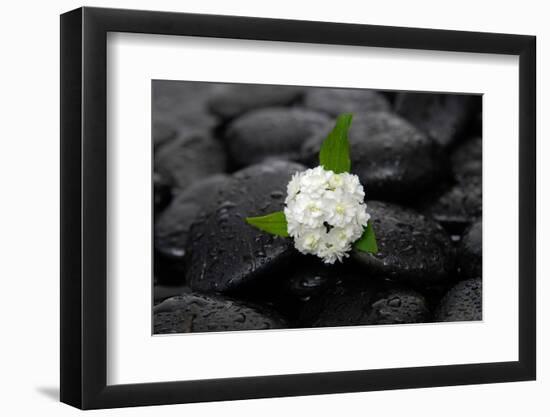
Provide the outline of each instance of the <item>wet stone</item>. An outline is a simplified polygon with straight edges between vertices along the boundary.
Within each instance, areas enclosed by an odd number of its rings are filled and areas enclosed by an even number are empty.
[[[447,146],[454,142],[467,128],[477,110],[481,105],[481,96],[478,97],[470,95],[453,94],[415,93],[399,93],[396,99],[395,106],[395,111],[408,120],[418,128],[426,132],[438,143],[442,146]]]
[[[169,298],[154,307],[154,334],[202,332],[214,332],[244,330],[260,330],[281,328],[285,327],[284,321],[272,313],[267,313],[256,307],[249,306],[237,301],[216,296],[189,292],[178,296]]]
[[[209,83],[156,80],[155,80],[154,79],[152,91],[153,95],[152,106],[152,116],[154,123],[161,123],[169,126],[174,129],[180,134],[188,134],[194,132],[211,131],[219,122],[217,117],[209,112],[207,103],[215,94],[223,88],[221,84]]]
[[[405,120],[389,113],[382,112],[356,116],[353,119],[349,134],[351,165],[351,172],[358,175],[362,183],[366,188],[367,197],[371,199],[396,200],[400,201],[416,195],[421,191],[431,186],[439,170],[438,150],[433,141]],[[318,165],[318,153],[326,134],[318,134],[307,142],[302,148],[303,158],[310,166]]]
[[[374,254],[354,250],[351,254],[353,258],[367,269],[370,275],[383,276],[397,282],[408,282],[416,287],[422,287],[447,281],[454,264],[454,250],[451,245],[450,238],[439,224],[418,212],[391,204],[371,200],[367,205],[367,210],[371,215],[371,219],[376,236],[379,252]]]
[[[159,121],[153,122],[152,133],[153,143],[155,148],[164,144],[168,142],[176,137],[178,132],[174,127],[167,123]]]
[[[184,282],[188,249],[187,240],[192,225],[204,208],[216,201],[219,192],[227,186],[231,180],[227,175],[218,174],[198,181],[179,194],[166,209],[156,218],[154,229],[154,237],[155,259],[154,269],[159,282],[179,283]]]
[[[382,90],[384,91],[378,91],[378,93],[385,97],[388,102],[390,103],[391,109],[393,109],[393,105],[397,96],[398,92],[390,91]]]
[[[369,315],[369,322],[376,324],[392,324],[421,323],[426,322],[430,320],[430,314],[425,297],[415,291],[408,289],[392,289],[374,302],[371,306],[371,311]]]
[[[458,249],[457,259],[458,273],[464,278],[482,278],[482,220],[479,219],[467,230],[462,239]]]
[[[433,204],[425,212],[454,233],[460,233],[470,224],[482,215],[482,178],[474,176],[466,178],[446,191],[437,198]]]
[[[159,214],[170,202],[172,198],[172,179],[166,174],[161,171],[153,173],[154,195],[154,204],[155,216]]]
[[[202,215],[193,224],[188,240],[191,244],[189,268],[187,274],[190,286],[195,290],[221,292],[232,291],[258,280],[265,282],[276,272],[277,268],[287,263],[294,252],[291,240],[274,236],[259,230],[246,223],[245,218],[265,215],[283,209],[287,183],[293,174],[304,169],[301,165],[284,161],[272,161],[252,166],[237,172],[232,176],[234,180],[229,186],[221,190],[215,203],[207,207]]]
[[[344,113],[352,113],[356,115],[364,113],[379,111],[390,111],[391,107],[386,97],[379,93],[374,91],[361,89],[344,89],[322,88],[315,88],[307,91],[304,97],[303,105],[308,108],[326,113],[334,117]]]
[[[224,172],[226,168],[226,158],[222,145],[205,132],[195,132],[182,135],[159,148],[155,153],[155,158],[154,165],[159,170],[163,170],[173,178],[175,187],[181,191],[199,179],[215,174]]]
[[[366,275],[359,278],[349,277],[345,277],[341,279],[321,295],[313,298],[304,306],[301,312],[298,327],[326,327],[345,326],[369,324],[369,317],[371,310],[371,304],[375,302],[378,288],[378,283],[372,281]]]
[[[482,141],[481,137],[474,137],[460,144],[452,154],[451,159],[453,173],[456,180],[459,181],[466,179],[473,176],[482,177]]]
[[[483,125],[483,113],[481,108],[482,106],[480,102],[479,105],[479,109],[473,118],[470,128],[470,131],[473,136],[480,136],[482,135]]]
[[[397,287],[393,283],[374,281],[365,274],[360,275],[356,272],[338,281],[328,290],[305,306],[301,315],[301,322],[302,326],[323,327],[358,325],[391,324],[420,323],[430,319],[430,314],[423,296],[414,290]]]
[[[238,295],[239,299],[246,300],[253,303],[267,306],[280,313],[287,321],[291,327],[300,327],[299,319],[301,310],[310,303],[315,303],[316,298],[348,274],[348,264],[339,263],[331,265],[324,264],[319,258],[309,255],[302,255],[295,251],[295,255],[290,261],[285,263],[276,273],[272,279],[266,279],[256,280],[243,291],[239,291]]]
[[[295,87],[281,86],[259,85],[233,84],[234,85],[226,85],[208,101],[210,111],[225,120],[232,119],[250,111],[265,107],[282,106],[290,105],[298,99],[302,93],[301,89]]]
[[[291,322],[294,327],[300,327],[300,312],[304,310],[304,307],[311,303],[316,304],[317,298],[323,294],[330,288],[347,275],[347,270],[346,265],[340,263],[331,265],[324,264],[321,260],[312,256],[308,256],[298,255],[297,259],[290,264],[286,271],[283,271],[278,279],[279,289],[279,298],[274,300],[274,304],[278,310],[291,319]]]
[[[482,320],[482,280],[476,278],[462,281],[448,291],[448,293],[443,297],[434,317],[436,321],[467,321]]]
[[[319,294],[327,288],[337,275],[339,265],[326,265],[310,256],[305,258],[305,261],[296,269],[290,272],[284,283],[286,293],[297,298],[304,299]]]
[[[245,166],[260,162],[270,157],[276,157],[280,159],[295,160],[299,158],[302,144],[318,131],[325,135],[330,131],[332,123],[328,117],[315,111],[297,108],[267,108],[250,112],[235,120],[228,126],[225,136],[231,158],[236,166]]]
[[[176,296],[181,294],[185,292],[189,292],[190,291],[188,287],[184,285],[164,285],[156,283],[153,288],[154,305],[156,305],[168,298]]]

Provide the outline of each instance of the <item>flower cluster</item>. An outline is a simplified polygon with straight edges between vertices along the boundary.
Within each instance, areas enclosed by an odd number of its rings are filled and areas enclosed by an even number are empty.
[[[341,262],[343,258],[348,256],[352,243],[361,237],[370,217],[366,210],[364,199],[365,194],[357,176],[347,173],[336,174],[332,171],[326,170],[321,166],[294,174],[287,187],[287,193],[284,212],[288,225],[288,234],[294,238],[296,248],[303,254],[313,254],[323,259],[325,263],[332,264],[337,260]]]

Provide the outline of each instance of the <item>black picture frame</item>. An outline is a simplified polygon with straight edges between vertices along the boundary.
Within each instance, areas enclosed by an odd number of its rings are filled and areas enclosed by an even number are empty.
[[[61,15],[61,366],[61,401],[82,409],[104,408],[350,392],[533,380],[536,376],[536,203],[536,147],[535,143],[536,73],[536,38],[532,36],[287,20],[162,12],[91,8],[84,7]],[[107,386],[106,382],[107,368],[106,257],[107,221],[106,65],[106,41],[108,32],[122,32],[278,41],[515,55],[519,57],[519,308],[519,361],[507,362],[268,376]]]

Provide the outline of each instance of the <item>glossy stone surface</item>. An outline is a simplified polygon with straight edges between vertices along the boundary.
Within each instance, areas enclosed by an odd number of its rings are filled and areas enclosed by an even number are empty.
[[[301,320],[302,325],[314,327],[327,327],[357,325],[392,324],[415,323],[430,321],[430,313],[427,307],[426,301],[422,295],[415,291],[394,285],[373,280],[358,270],[339,280],[329,289],[306,305],[302,311]]]
[[[186,259],[188,250],[188,236],[192,225],[204,208],[215,202],[220,192],[230,184],[231,178],[225,175],[219,174],[198,181],[177,196],[172,202],[157,218],[155,222],[154,233],[155,261],[155,272],[160,282],[183,282],[185,278]]]
[[[465,321],[482,320],[482,283],[481,279],[471,279],[460,282],[452,288],[449,291],[443,298],[435,315],[435,321]]]
[[[459,274],[464,278],[482,278],[482,221],[481,219],[477,221],[467,230],[462,239],[458,249],[457,264]]]
[[[208,111],[208,103],[211,97],[223,88],[223,85],[214,83],[185,82],[162,80],[154,80],[152,91],[152,110],[153,126],[158,123],[162,123],[169,126],[176,131],[178,135],[187,134],[194,132],[210,132],[219,122],[217,117]],[[155,138],[155,129],[153,133]]]
[[[441,194],[427,210],[427,214],[431,216],[436,220],[450,229],[462,230],[482,215],[482,178],[475,176],[466,178],[461,182],[455,185]]]
[[[268,280],[278,267],[285,264],[295,252],[291,239],[277,237],[261,231],[246,223],[245,218],[264,215],[283,209],[287,183],[294,173],[305,168],[301,165],[284,161],[271,161],[252,166],[233,174],[233,182],[219,193],[215,203],[209,206],[201,217],[193,224],[189,237],[191,257],[187,274],[191,288],[195,290],[221,292],[230,291],[251,283],[255,280]]]
[[[419,192],[430,187],[440,169],[439,165],[438,150],[433,141],[405,120],[390,113],[379,112],[354,116],[349,133],[351,172],[358,175],[362,183],[366,187],[367,199],[379,199],[402,200],[415,195]],[[303,158],[311,166],[318,165],[318,154],[322,143],[326,135],[318,134],[305,143],[302,149]]]
[[[177,129],[173,126],[166,122],[158,121],[154,121],[152,128],[152,136],[154,147],[156,148],[172,140],[176,137],[178,133]]]
[[[481,107],[481,96],[450,94],[401,93],[396,97],[395,111],[408,120],[418,128],[424,131],[442,146],[449,146],[467,129],[468,125],[476,113],[477,109]]]
[[[473,137],[460,144],[454,151],[451,156],[453,174],[456,180],[460,181],[472,176],[477,177],[482,177],[482,141],[481,137]]]
[[[211,175],[224,172],[226,168],[226,158],[225,153],[221,144],[207,133],[203,132],[192,132],[194,133],[184,134],[162,146],[156,150],[154,164],[158,169],[163,171],[173,178],[175,188],[183,190],[195,182],[201,179]]]
[[[376,235],[379,252],[374,254],[353,250],[352,255],[354,259],[366,268],[371,275],[387,277],[398,282],[409,282],[417,286],[422,286],[447,281],[454,265],[453,250],[449,237],[440,225],[427,217],[415,211],[391,204],[377,201],[370,201],[367,205],[367,210],[371,215],[371,219]]]
[[[171,178],[165,173],[161,171],[153,173],[153,177],[154,195],[153,193],[154,204],[155,216],[159,214],[170,202],[172,198],[172,190],[173,182]]]
[[[264,330],[284,327],[284,321],[273,314],[267,313],[259,309],[231,299],[222,298],[221,296],[205,295],[192,292],[169,298],[154,307],[153,315],[154,334],[201,332],[213,332],[243,330]]]
[[[414,290],[400,289],[392,289],[374,302],[371,306],[371,311],[369,317],[369,322],[375,324],[394,324],[417,323],[421,323],[430,321],[430,314],[425,297]]]
[[[250,111],[265,107],[282,106],[289,105],[297,100],[302,95],[302,90],[299,88],[283,86],[257,85],[241,84],[226,84],[209,100],[208,105],[211,112],[223,119],[232,119]]]
[[[319,131],[324,137],[332,128],[332,121],[326,116],[315,111],[297,108],[267,108],[250,112],[234,120],[228,127],[225,134],[225,138],[231,159],[236,166],[245,166],[260,162],[270,157],[276,157],[280,159],[295,160],[299,158],[302,144]]]
[[[358,115],[365,113],[377,111],[390,111],[391,107],[388,100],[381,94],[375,91],[359,89],[344,89],[322,88],[315,88],[306,92],[304,98],[303,105],[308,108],[323,112],[335,117],[343,113],[351,113]]]

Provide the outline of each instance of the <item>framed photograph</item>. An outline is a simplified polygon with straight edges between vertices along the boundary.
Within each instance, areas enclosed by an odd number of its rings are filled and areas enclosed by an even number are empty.
[[[534,380],[536,375],[535,218],[535,36],[145,11],[81,8],[61,15],[61,402],[86,409]]]

